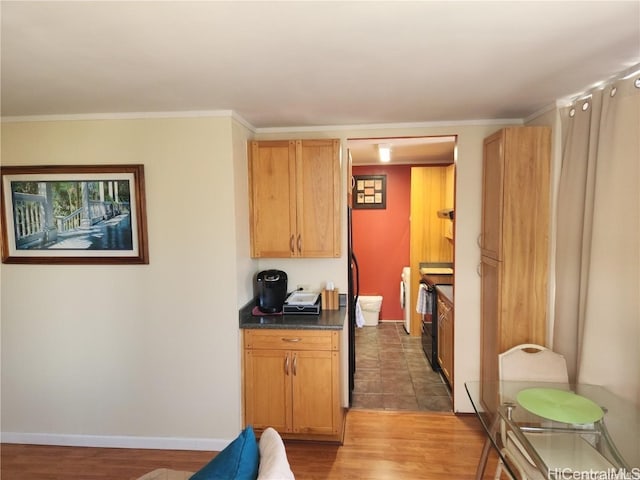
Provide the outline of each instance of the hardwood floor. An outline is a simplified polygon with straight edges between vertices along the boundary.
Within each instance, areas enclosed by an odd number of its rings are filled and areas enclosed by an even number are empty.
[[[286,442],[286,448],[291,467],[298,480],[315,479],[411,480],[415,479],[438,480],[458,480],[473,479],[484,439],[478,420],[473,415],[457,416],[445,413],[350,410],[347,416],[344,446],[299,442]],[[0,479],[5,480],[117,480],[134,479],[153,469],[160,468],[196,471],[215,455],[211,452],[47,446],[2,444],[1,449]],[[484,477],[491,478],[495,467],[495,455],[492,456]]]
[[[475,416],[457,416],[445,413],[350,410],[347,419],[344,445],[340,447],[324,447],[320,449],[315,445],[304,445],[286,444],[289,460],[297,479],[355,479],[378,480],[411,480],[415,479],[438,480],[458,480],[473,479],[485,437]],[[485,478],[491,478],[495,468],[495,458],[487,468]]]

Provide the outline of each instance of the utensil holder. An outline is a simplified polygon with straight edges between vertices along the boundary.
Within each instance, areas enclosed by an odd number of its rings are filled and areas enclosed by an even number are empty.
[[[321,295],[321,304],[323,310],[339,310],[339,293],[337,289],[329,290],[323,288]]]

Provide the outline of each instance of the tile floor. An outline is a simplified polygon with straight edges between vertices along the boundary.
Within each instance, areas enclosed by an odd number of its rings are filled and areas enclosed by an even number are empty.
[[[411,337],[405,333],[402,322],[381,322],[376,326],[366,326],[356,330],[356,366],[355,383],[351,408],[423,411],[435,411],[448,412],[452,411],[452,402],[449,390],[440,375],[432,370],[422,349],[420,337]]]

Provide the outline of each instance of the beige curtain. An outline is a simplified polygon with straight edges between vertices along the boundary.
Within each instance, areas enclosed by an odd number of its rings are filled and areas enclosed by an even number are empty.
[[[566,356],[571,380],[602,385],[640,405],[640,74],[630,78],[614,81],[561,111],[563,146],[563,154],[558,194],[555,316],[553,348]]]

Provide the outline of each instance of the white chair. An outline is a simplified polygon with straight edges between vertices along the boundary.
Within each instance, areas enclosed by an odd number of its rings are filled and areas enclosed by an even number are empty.
[[[533,344],[523,344],[514,347],[499,355],[498,364],[500,381],[547,382],[562,384],[569,388],[568,374],[565,360],[563,356],[542,346]],[[587,469],[604,470],[612,466],[606,459],[578,434],[570,433],[548,433],[526,433],[527,438],[547,465],[553,466],[559,465],[570,469],[583,470]],[[505,422],[501,422],[502,455],[515,469],[522,480],[545,480],[543,474],[536,468],[534,463],[514,434],[506,428]],[[500,386],[500,401],[516,403],[517,391],[509,392],[506,386]],[[502,461],[499,461],[495,476],[495,480],[500,478],[503,467]]]

